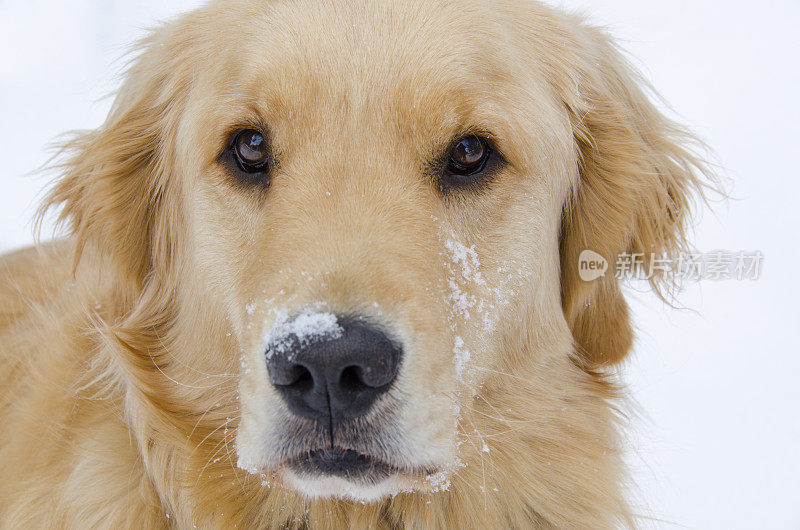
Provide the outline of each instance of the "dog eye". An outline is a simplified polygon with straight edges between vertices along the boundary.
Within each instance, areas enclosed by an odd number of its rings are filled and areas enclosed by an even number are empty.
[[[254,129],[245,129],[236,134],[232,143],[232,147],[238,167],[243,171],[247,173],[260,173],[266,171],[268,163],[269,152],[267,140],[262,133]]]
[[[452,146],[448,154],[444,169],[444,179],[443,186],[462,186],[472,183],[480,175],[484,173],[493,154],[493,150],[488,139],[475,135],[470,135],[459,139]]]

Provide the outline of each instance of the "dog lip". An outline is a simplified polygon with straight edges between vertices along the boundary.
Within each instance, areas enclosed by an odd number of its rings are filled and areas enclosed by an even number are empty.
[[[394,474],[401,473],[402,470],[376,457],[348,449],[336,448],[328,448],[309,451],[296,457],[287,464],[296,471],[305,474],[336,476],[352,480],[356,479],[378,481],[389,477]]]

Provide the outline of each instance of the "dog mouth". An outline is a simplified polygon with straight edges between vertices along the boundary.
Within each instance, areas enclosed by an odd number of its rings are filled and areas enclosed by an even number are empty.
[[[447,488],[442,486],[443,479],[449,487],[446,471],[437,471],[438,466],[407,467],[395,464],[372,454],[367,454],[354,450],[334,446],[321,449],[310,450],[286,460],[271,473],[261,477],[270,485],[274,479],[275,484],[304,495],[309,498],[333,498],[353,500],[363,502],[374,502],[386,497],[406,492],[420,491],[432,493]]]
[[[426,477],[436,474],[439,470],[434,466],[427,466],[409,467],[396,465],[376,456],[340,447],[329,447],[322,449],[318,449],[307,451],[284,462],[284,467],[300,477],[311,480],[329,478],[341,479],[354,484],[358,483],[366,485],[373,484],[378,484],[384,481],[401,477],[413,482],[424,481]]]
[[[346,479],[351,481],[370,482],[378,482],[396,474],[404,473],[403,470],[376,457],[358,452],[350,449],[334,448],[323,449],[310,451],[296,457],[287,463],[292,470],[301,475],[332,476]]]

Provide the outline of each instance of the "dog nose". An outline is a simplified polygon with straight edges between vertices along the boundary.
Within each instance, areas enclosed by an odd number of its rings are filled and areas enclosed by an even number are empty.
[[[375,401],[390,388],[397,375],[402,351],[381,331],[361,321],[340,321],[340,333],[305,345],[296,340],[281,353],[267,352],[267,366],[270,379],[293,413],[331,425],[339,420],[353,418],[364,415]]]

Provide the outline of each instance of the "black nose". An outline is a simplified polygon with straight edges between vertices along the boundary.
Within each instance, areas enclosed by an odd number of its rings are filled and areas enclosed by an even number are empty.
[[[397,374],[402,352],[384,333],[361,321],[340,321],[340,333],[304,345],[298,340],[293,340],[288,347],[283,347],[276,351],[267,351],[268,372],[272,383],[280,392],[292,412],[301,416],[318,420],[328,427],[343,419],[354,418],[365,414],[376,400],[389,389]]]

